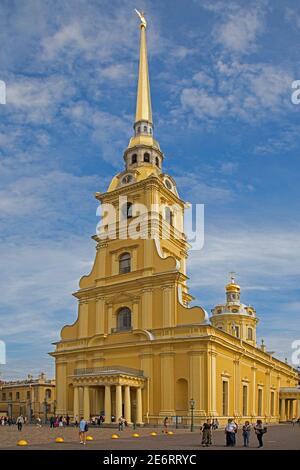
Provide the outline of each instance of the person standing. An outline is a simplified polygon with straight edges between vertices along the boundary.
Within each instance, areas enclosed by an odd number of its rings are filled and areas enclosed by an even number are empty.
[[[204,447],[208,447],[212,445],[212,425],[211,420],[208,420],[203,424],[202,429],[202,446]]]
[[[84,445],[86,444],[86,434],[88,430],[88,424],[82,416],[79,425],[79,431],[80,443]]]
[[[168,417],[165,417],[163,423],[163,428],[162,432],[166,434],[168,433]]]
[[[244,426],[243,424],[242,433],[244,441],[244,447],[249,447],[250,437],[251,429],[250,422],[246,420]]]
[[[264,425],[261,420],[257,420],[257,422],[254,428],[259,444],[259,448],[263,447],[263,435],[267,432],[267,428]]]
[[[119,416],[118,423],[118,429],[119,431],[123,431],[123,420],[122,415],[120,418]]]
[[[237,426],[234,422],[233,419],[228,419],[228,422],[225,428],[226,442],[226,446],[233,447],[235,446],[236,442],[236,438]]]
[[[18,431],[22,431],[22,428],[24,423],[24,419],[22,415],[20,415],[17,419],[16,424],[17,422],[17,425]]]

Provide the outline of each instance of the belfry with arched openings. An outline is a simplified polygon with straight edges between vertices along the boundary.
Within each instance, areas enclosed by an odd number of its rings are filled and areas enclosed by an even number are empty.
[[[146,39],[146,22],[142,21],[140,28],[140,55],[134,132],[124,153],[125,169],[113,177],[107,191],[95,194],[101,205],[108,205],[114,209],[115,220],[103,220],[99,232],[92,237],[96,243],[96,255],[92,271],[80,280],[79,289],[74,295],[78,300],[78,317],[74,324],[63,327],[53,355],[56,363],[57,414],[68,414],[74,418],[82,415],[87,419],[94,415],[104,415],[106,425],[123,415],[128,423],[140,425],[160,423],[165,416],[180,418],[183,423],[191,419],[191,404],[196,425],[208,418],[217,418],[222,423],[232,416],[237,421],[261,418],[269,422],[288,419],[300,412],[299,402],[300,394],[297,384],[298,373],[289,365],[280,361],[267,351],[265,345],[257,348],[256,339],[257,316],[254,308],[240,302],[241,289],[232,278],[226,289],[226,302],[213,308],[211,321],[203,307],[189,307],[192,298],[187,284],[186,263],[189,248],[183,227],[186,204],[179,196],[175,180],[163,170],[164,156],[155,138],[151,104]]]

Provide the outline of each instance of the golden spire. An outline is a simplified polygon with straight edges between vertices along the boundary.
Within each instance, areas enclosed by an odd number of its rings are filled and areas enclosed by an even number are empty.
[[[160,149],[158,142],[153,137],[153,126],[149,79],[148,64],[146,38],[146,31],[147,23],[143,12],[142,14],[137,10],[135,10],[141,20],[140,27],[141,32],[140,41],[140,56],[137,95],[136,106],[136,113],[134,125],[134,135],[130,140],[127,150],[131,149],[136,146],[142,145],[144,146],[153,147],[159,151]]]
[[[151,103],[150,88],[148,66],[147,52],[146,35],[146,28],[147,24],[143,12],[141,13],[135,10],[141,20],[140,28],[141,32],[140,39],[140,55],[139,70],[138,85],[136,106],[136,110],[135,123],[142,122],[147,122],[152,124],[152,114]]]

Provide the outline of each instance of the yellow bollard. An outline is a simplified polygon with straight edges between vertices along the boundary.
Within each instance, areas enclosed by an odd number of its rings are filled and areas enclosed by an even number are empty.
[[[118,439],[119,437],[119,435],[118,434],[114,434],[110,437],[113,439]]]
[[[55,440],[56,443],[63,443],[64,442],[64,438],[60,437],[57,437]]]
[[[168,435],[172,435],[175,434],[171,431],[168,431],[167,433]]]
[[[137,433],[133,433],[135,434],[132,434],[132,437],[137,438],[141,436]]]
[[[157,433],[155,432],[151,432],[150,435],[154,437],[155,436],[157,436]]]
[[[88,441],[92,441],[95,439],[91,436],[87,436],[86,439]]]
[[[27,441],[22,439],[23,440],[19,440],[17,444],[19,446],[27,446],[28,444],[28,442]]]

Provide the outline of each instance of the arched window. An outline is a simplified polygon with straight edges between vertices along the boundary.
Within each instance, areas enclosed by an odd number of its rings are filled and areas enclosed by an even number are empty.
[[[165,210],[165,218],[167,222],[171,225],[173,225],[173,213],[169,207],[166,207]]]
[[[144,162],[150,162],[150,155],[147,151],[144,155]]]
[[[253,332],[252,328],[248,328],[247,333],[247,339],[249,340],[253,340]]]
[[[144,126],[144,132],[147,132],[147,126]]]
[[[122,274],[127,273],[131,271],[131,258],[130,253],[123,253],[119,258],[119,273]]]
[[[122,217],[123,219],[127,219],[132,218],[132,203],[130,202],[128,202],[122,206]]]
[[[150,135],[152,134],[152,128],[149,129]]]
[[[117,330],[130,330],[131,328],[131,310],[127,307],[123,307],[118,311],[117,320]]]
[[[240,336],[240,330],[239,326],[236,326],[236,324],[233,328],[234,333],[237,338],[241,337]]]
[[[141,129],[140,125],[138,128],[138,133],[140,133]]]
[[[137,162],[137,154],[133,154],[132,157],[131,162],[132,160],[132,164],[138,163]]]
[[[155,162],[157,167],[161,166],[159,164],[159,159],[160,158],[156,157]]]

